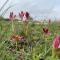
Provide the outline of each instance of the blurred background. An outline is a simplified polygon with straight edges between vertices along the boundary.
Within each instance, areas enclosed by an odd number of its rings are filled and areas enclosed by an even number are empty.
[[[18,14],[20,11],[28,11],[34,19],[39,20],[39,19],[52,19],[53,20],[57,19],[58,20],[60,19],[60,0],[0,0],[0,15],[2,15],[3,17],[8,18],[11,11],[13,11],[17,15],[18,18]],[[5,4],[5,5],[4,4]],[[4,6],[3,6],[4,5]],[[5,12],[4,11],[5,11]],[[4,12],[4,13],[3,13]]]

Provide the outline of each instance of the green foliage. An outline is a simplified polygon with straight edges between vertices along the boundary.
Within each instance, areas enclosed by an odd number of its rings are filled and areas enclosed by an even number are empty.
[[[20,59],[27,60],[39,60],[40,58],[44,58],[46,60],[57,60],[53,58],[52,57],[52,47],[51,47],[53,40],[55,36],[55,33],[60,34],[58,28],[59,30],[59,27],[60,25],[56,23],[52,23],[51,25],[46,25],[48,27],[52,34],[50,34],[52,35],[47,38],[47,41],[44,40],[46,40],[44,36],[43,35],[43,30],[42,30],[45,25],[42,24],[37,24],[33,22],[29,23],[26,25],[22,22],[15,21],[13,22],[14,28],[14,32],[12,31],[11,26],[11,22],[9,21],[0,21],[0,60],[22,60]],[[15,44],[11,43],[10,39],[11,41],[11,36],[15,34],[16,35],[21,35],[25,36],[27,43],[25,46],[24,44],[22,49],[20,48],[20,44],[18,44],[18,46],[19,50],[16,50]],[[46,43],[47,50],[46,54],[45,52],[45,45]]]

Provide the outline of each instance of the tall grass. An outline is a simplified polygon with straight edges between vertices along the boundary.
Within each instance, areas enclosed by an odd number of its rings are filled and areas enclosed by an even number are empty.
[[[11,26],[11,22],[9,21],[0,21],[0,60],[22,60],[20,59],[25,60],[40,60],[38,59],[42,58],[46,60],[53,60],[51,59],[55,60],[57,58],[52,58],[52,43],[55,36],[55,33],[60,34],[58,30],[60,25],[60,24],[54,23],[53,22],[50,26],[49,24],[49,30],[50,30],[52,34],[47,38],[47,41],[44,40],[46,40],[43,34],[43,29],[42,31],[43,27],[48,27],[48,25],[40,24],[36,24],[32,22],[27,24],[26,26],[23,22],[14,21],[13,24],[14,22],[14,32],[12,31]],[[17,46],[17,50],[16,51],[16,47],[14,43],[12,42],[11,41],[11,36],[14,35],[21,35],[25,36],[26,42],[27,43],[22,45],[23,46],[23,48],[19,48],[21,47],[21,44],[18,42]],[[47,48],[46,53],[45,51],[45,43]]]

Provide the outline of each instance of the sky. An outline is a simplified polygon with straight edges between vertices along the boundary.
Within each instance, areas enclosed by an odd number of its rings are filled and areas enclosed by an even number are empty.
[[[36,19],[49,19],[47,18],[55,19],[59,19],[60,17],[60,0],[9,0],[9,1],[2,10],[1,12],[0,10],[0,14],[3,14],[3,16],[7,18],[9,15],[9,13],[13,11],[15,15],[16,14],[18,17],[18,13],[21,11],[28,11],[33,18]],[[15,5],[9,9],[8,10],[8,12],[7,10],[5,14],[4,15],[3,13],[5,9],[6,9],[10,6],[13,5]],[[6,0],[0,0],[1,4],[0,2],[0,9]]]

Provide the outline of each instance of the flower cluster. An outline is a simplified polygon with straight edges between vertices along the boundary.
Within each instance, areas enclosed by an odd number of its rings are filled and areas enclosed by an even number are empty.
[[[14,35],[13,35],[11,39],[15,41],[20,41],[21,42],[25,40],[24,36]]]
[[[19,12],[19,17],[20,17],[22,21],[23,19],[24,14],[22,10],[20,14]]]
[[[10,20],[14,20],[16,16],[16,14],[15,16],[13,12],[10,12],[9,19]]]
[[[21,11],[19,14],[19,18],[20,17],[22,21],[27,22],[30,16],[29,12],[26,11],[26,12]],[[16,15],[12,12],[10,12],[9,19],[10,20],[14,20],[16,17]]]
[[[53,42],[53,48],[57,49],[60,48],[60,36],[56,36]]]
[[[28,12],[24,12],[22,10],[20,14],[19,12],[19,17],[20,17],[22,21],[27,22],[29,18],[29,13]]]
[[[47,29],[49,28],[43,28],[43,31],[45,35],[51,35],[51,32]]]

